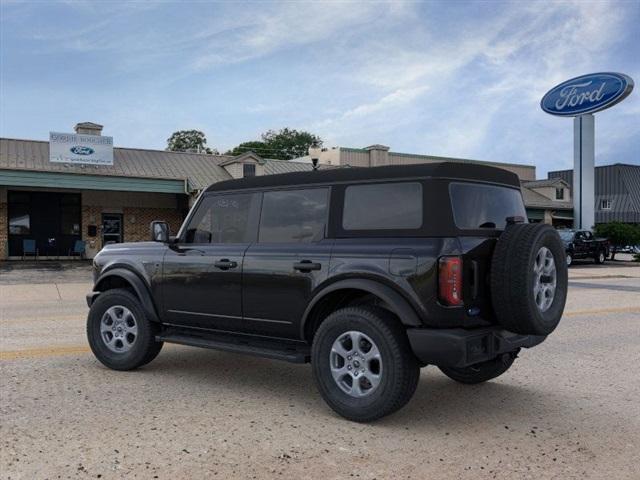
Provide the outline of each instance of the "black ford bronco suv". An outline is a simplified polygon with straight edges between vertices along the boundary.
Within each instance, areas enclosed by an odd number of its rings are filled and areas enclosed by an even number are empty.
[[[568,287],[564,247],[556,231],[548,225],[527,223],[517,175],[497,168],[459,163],[439,163],[423,165],[336,169],[245,178],[216,183],[201,194],[175,238],[165,222],[151,222],[152,242],[108,245],[94,259],[95,286],[87,298],[90,309],[87,324],[88,342],[99,361],[115,370],[131,370],[154,360],[165,342],[224,350],[295,362],[311,362],[318,389],[331,408],[352,421],[370,421],[396,411],[406,404],[416,390],[421,366],[434,365],[453,380],[467,384],[484,382],[507,372],[521,349],[538,345],[556,328],[563,312]]]

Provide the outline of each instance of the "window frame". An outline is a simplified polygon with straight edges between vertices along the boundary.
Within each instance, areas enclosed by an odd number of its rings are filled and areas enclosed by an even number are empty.
[[[203,191],[198,198],[191,209],[188,216],[184,221],[177,235],[176,243],[182,246],[216,246],[235,245],[250,244],[257,241],[258,229],[262,205],[262,197],[261,192],[257,192],[252,190],[236,190],[238,191],[214,192],[209,192]],[[243,195],[257,195],[257,200],[255,206],[255,212],[249,212],[249,222],[253,213],[255,222],[251,234],[251,239],[245,242],[230,242],[226,243],[220,242],[194,243],[187,243],[186,238],[188,227],[198,211],[208,199],[215,198],[234,195],[232,196]]]
[[[250,178],[256,176],[257,176],[257,171],[256,164],[247,162],[242,164],[243,174],[243,178]],[[246,175],[246,167],[252,167],[253,171],[253,175]]]
[[[601,199],[600,202],[600,210],[612,210],[612,200],[608,198],[604,199]]]
[[[555,198],[557,200],[564,200],[564,191],[565,191],[564,187],[556,187],[555,189],[556,193]]]
[[[260,201],[260,213],[258,217],[258,223],[256,231],[256,238],[255,243],[261,245],[282,245],[286,244],[299,245],[305,245],[317,243],[329,238],[330,224],[332,205],[332,194],[333,186],[326,184],[308,184],[273,188],[263,189],[258,192],[261,196]],[[262,222],[262,218],[264,210],[264,197],[267,193],[291,191],[310,190],[319,190],[322,189],[326,190],[327,198],[322,238],[316,240],[312,240],[308,242],[260,242],[260,227]]]

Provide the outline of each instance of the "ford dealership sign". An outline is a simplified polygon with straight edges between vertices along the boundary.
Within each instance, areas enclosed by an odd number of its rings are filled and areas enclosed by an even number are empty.
[[[90,147],[84,146],[75,146],[70,148],[71,152],[77,155],[91,155],[95,153],[95,150]]]
[[[58,163],[79,164],[104,165],[113,165],[113,138],[105,136],[50,132],[49,149],[49,158],[50,162]]]
[[[605,72],[585,75],[568,80],[558,85],[547,92],[541,100],[541,108],[549,114],[561,116],[576,116],[596,112],[611,107],[626,98],[632,91],[634,84],[633,80],[625,74]]]

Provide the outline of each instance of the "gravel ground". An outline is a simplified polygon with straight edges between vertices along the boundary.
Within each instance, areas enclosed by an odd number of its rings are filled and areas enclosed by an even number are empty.
[[[513,368],[500,378],[480,386],[463,386],[446,379],[434,366],[423,369],[418,391],[408,406],[396,414],[369,425],[350,423],[336,416],[320,399],[312,380],[310,367],[166,344],[158,359],[136,372],[115,372],[102,367],[89,352],[84,339],[85,292],[91,287],[82,276],[55,283],[0,282],[0,435],[1,441],[0,478],[22,479],[67,478],[319,478],[326,479],[476,478],[636,478],[640,447],[640,377],[636,371],[640,358],[640,268],[609,266],[582,266],[570,269],[571,287],[565,317],[557,331],[541,346],[521,353]]]

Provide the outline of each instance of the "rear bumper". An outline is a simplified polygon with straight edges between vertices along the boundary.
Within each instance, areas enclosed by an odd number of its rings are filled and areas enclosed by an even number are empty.
[[[451,329],[434,329],[414,328],[406,330],[413,352],[422,363],[451,367],[464,367],[490,360],[501,354],[515,351],[521,348],[529,348],[539,344],[545,340],[546,336],[524,335],[514,333],[504,330],[499,327],[487,327],[468,330],[459,328]]]

